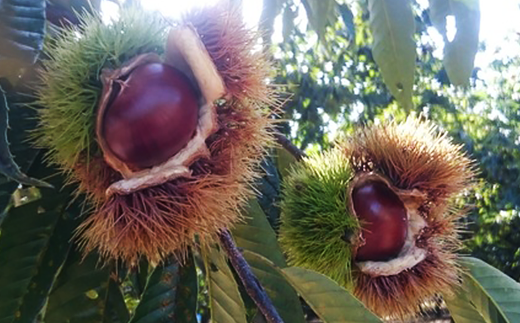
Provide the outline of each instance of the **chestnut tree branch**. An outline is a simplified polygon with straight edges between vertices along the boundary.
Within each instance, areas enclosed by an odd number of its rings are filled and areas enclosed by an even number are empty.
[[[264,316],[268,323],[284,323],[262,286],[252,272],[250,267],[239,250],[236,246],[232,237],[228,230],[224,230],[218,235],[222,246],[226,252],[232,265],[240,278],[248,294],[255,303]]]
[[[284,148],[299,161],[304,157],[306,157],[306,154],[300,149],[296,146],[285,136],[281,133],[279,132],[275,132],[274,136],[279,144]]]

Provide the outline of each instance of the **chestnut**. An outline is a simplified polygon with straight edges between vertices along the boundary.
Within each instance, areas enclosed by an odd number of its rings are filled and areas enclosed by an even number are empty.
[[[352,194],[352,200],[355,213],[360,221],[361,229],[361,233],[364,243],[358,248],[356,256],[356,261],[385,261],[397,257],[404,245],[406,239],[408,227],[408,221],[406,209],[403,203],[397,194],[384,183],[379,181],[368,181],[353,189]]]
[[[189,80],[182,72],[171,66],[160,63],[147,63],[137,67],[125,78],[117,81],[120,87],[119,91],[109,103],[104,113],[101,127],[102,135],[108,149],[121,161],[134,168],[145,169],[161,164],[180,151],[191,139],[197,129],[199,102],[197,92]]]

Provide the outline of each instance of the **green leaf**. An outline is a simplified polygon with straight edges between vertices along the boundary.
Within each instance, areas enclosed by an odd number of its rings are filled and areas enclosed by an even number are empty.
[[[414,80],[414,75],[416,63],[416,45],[413,37],[415,30],[415,24],[413,11],[409,0],[369,0],[370,26],[373,38],[373,45],[372,50],[374,58],[380,69],[385,83],[392,94],[402,106],[405,110],[410,111],[413,105],[412,100],[412,92]]]
[[[73,231],[78,223],[76,219],[78,212],[76,208],[72,207],[65,211],[69,203],[70,189],[65,189],[61,193],[48,189],[42,189],[40,198],[18,207],[11,208],[7,213],[0,237],[0,281],[2,288],[0,292],[0,322],[33,322],[44,305],[57,273],[60,269],[67,255]],[[40,159],[32,169],[46,175],[56,171],[43,166]],[[61,186],[63,178],[55,175],[52,180],[54,184]]]
[[[43,45],[44,32],[45,28],[45,0],[2,0],[0,3],[0,76],[16,77],[20,71],[21,67],[34,64]]]
[[[211,321],[215,323],[246,323],[246,312],[243,301],[240,295],[237,284],[227,263],[225,256],[215,247],[203,250],[203,254],[205,266],[206,276],[209,291],[211,314]]]
[[[80,222],[75,218],[76,214],[62,214],[59,218],[44,255],[36,275],[32,279],[19,311],[21,315],[13,322],[20,322],[33,323],[45,304],[48,295],[55,281],[56,276],[67,257],[70,247],[70,242],[74,231]]]
[[[444,37],[445,44],[444,53],[444,65],[451,83],[457,86],[463,85],[467,85],[474,68],[474,60],[478,49],[480,21],[479,0],[430,0],[431,21],[434,25]],[[446,29],[446,17],[450,15],[455,16],[457,31],[454,38],[451,42],[447,40]]]
[[[15,126],[11,128],[8,134],[10,144],[10,149],[15,158],[15,162],[19,165],[22,171],[31,173],[31,175],[36,175],[31,171],[38,166],[34,164],[36,157],[38,156],[39,150],[28,144],[28,133],[36,126],[35,110],[22,107],[31,99],[20,95],[8,96],[11,107],[9,111],[9,120]],[[0,226],[2,221],[3,216],[7,214],[6,209],[12,199],[12,195],[19,185],[19,184],[5,177],[0,176]],[[42,163],[40,157],[36,163]],[[40,174],[36,174],[37,177],[43,178]]]
[[[461,288],[456,295],[450,296],[444,296],[445,302],[450,314],[453,319],[455,323],[488,323],[483,318],[477,309],[473,306],[468,298],[467,292]]]
[[[260,19],[259,25],[259,29],[262,31],[264,44],[271,44],[271,38],[273,34],[274,30],[274,22],[276,17],[280,14],[283,4],[286,0],[263,0],[263,7]]]
[[[156,267],[151,274],[146,284],[143,294],[130,323],[163,322],[177,322],[196,323],[197,290],[198,286],[195,264],[191,255],[182,266],[173,259],[162,265]]]
[[[20,168],[15,162],[13,156],[10,151],[7,135],[7,131],[9,123],[8,118],[8,110],[9,110],[6,96],[2,88],[0,86],[0,137],[0,172],[6,176],[22,184],[46,187],[53,187],[42,181],[28,177],[28,176],[21,172]]]
[[[108,294],[110,282],[110,266],[106,265],[102,267],[96,254],[90,254],[83,260],[80,251],[71,252],[51,292],[44,319],[45,322],[60,323],[67,323],[71,322],[78,323],[102,322],[109,319],[110,310],[108,307]]]
[[[446,41],[447,28],[446,30],[446,17],[451,14],[450,0],[430,0],[429,5],[430,10],[429,15],[431,21],[433,25],[439,32],[443,37]]]
[[[325,33],[326,27],[334,21],[336,17],[335,12],[336,0],[302,0],[302,4],[303,4],[306,10],[308,20],[311,26],[316,32],[321,40]]]
[[[283,13],[282,24],[282,30],[283,38],[284,42],[289,42],[292,34],[295,28],[295,23],[294,21],[296,17],[296,13],[292,10],[291,6],[286,6]]]
[[[452,301],[447,297],[447,303],[450,310],[455,310],[454,314],[454,318],[457,323],[462,322],[470,322],[468,320],[476,316],[476,311],[480,316],[480,321],[489,323],[500,322],[504,322],[511,323],[520,322],[520,284],[497,269],[478,259],[466,257],[462,259],[462,264],[469,268],[469,273],[465,275],[462,290],[468,302],[465,306],[461,306],[460,310],[452,305]]]
[[[252,199],[246,208],[242,213],[246,221],[236,225],[232,232],[236,245],[242,249],[251,251],[260,255],[268,259],[278,266],[281,267],[286,267],[286,262],[277,241],[276,235],[256,199]]]
[[[255,253],[246,250],[243,255],[251,267],[255,275],[265,289],[284,322],[298,323],[299,322],[305,322],[302,307],[296,292],[273,262]]]
[[[271,157],[267,157],[261,162],[260,166],[262,169],[262,176],[256,180],[255,187],[257,191],[257,201],[261,208],[265,214],[262,216],[267,217],[267,219],[272,228],[276,228],[279,224],[280,210],[279,206],[280,198],[281,180],[278,169],[275,164],[275,159]]]
[[[351,40],[355,39],[355,29],[354,16],[350,8],[347,4],[338,4],[338,9],[341,15],[343,21],[347,30],[346,38],[351,39]]]
[[[124,297],[119,285],[117,282],[111,279],[109,283],[109,287],[108,292],[106,298],[106,303],[103,323],[126,323],[129,321],[130,317],[128,309],[126,305]]]
[[[149,262],[144,258],[139,261],[138,266],[134,268],[130,268],[129,279],[132,285],[134,290],[139,298],[141,297],[144,291],[149,274]]]
[[[70,232],[59,232],[65,236],[52,236],[56,229],[63,229],[62,224],[68,226],[60,221],[63,208],[63,197],[58,198],[38,200],[10,210],[3,224],[0,240],[0,287],[0,322],[5,323],[24,319],[20,321],[31,321],[26,319],[34,311],[38,312],[42,305],[45,298],[54,278],[54,274],[62,261],[68,249],[62,242],[66,235],[70,236]],[[44,293],[40,298],[35,294],[37,290]],[[51,252],[50,248],[58,248]],[[31,309],[29,304],[36,307]],[[57,263],[48,263],[54,261]]]
[[[290,153],[285,149],[281,148],[277,148],[276,151],[276,163],[279,171],[283,179],[287,176],[292,165],[297,162],[296,158]]]
[[[176,305],[175,312],[175,322],[195,323],[197,322],[197,318],[196,314],[198,297],[198,282],[196,268],[193,257],[191,255],[179,270],[180,279],[178,284]]]
[[[330,322],[358,323],[365,322],[384,322],[376,316],[365,307],[364,304],[352,295],[346,290],[324,275],[302,268],[292,267],[283,269],[283,272],[288,280],[300,295],[309,305],[313,310],[325,323]]]
[[[163,265],[157,266],[151,274],[146,285],[143,295],[130,322],[131,323],[160,322],[166,322],[171,321],[174,314],[177,290],[177,286],[179,279],[179,266],[178,262],[174,260],[170,260]]]

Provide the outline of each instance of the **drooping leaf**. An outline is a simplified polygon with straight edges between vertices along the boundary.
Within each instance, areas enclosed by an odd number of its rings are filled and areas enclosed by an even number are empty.
[[[448,306],[456,322],[470,322],[469,320],[477,317],[481,321],[489,323],[493,322],[508,322],[506,323],[520,322],[520,284],[497,269],[480,260],[475,258],[466,257],[462,259],[462,264],[469,269],[469,273],[464,276],[464,281],[461,292],[468,301],[462,306],[457,307],[450,298],[446,297]]]
[[[0,86],[0,138],[0,172],[6,176],[22,184],[46,187],[53,187],[48,184],[39,180],[31,178],[24,174],[14,160],[14,158],[9,149],[9,144],[7,136],[7,132],[9,124],[8,110],[9,110],[7,99],[2,88]]]
[[[61,194],[49,194],[38,200],[10,210],[3,224],[0,239],[0,296],[0,322],[4,323],[13,322],[33,322],[43,305],[56,275],[68,252],[68,242],[74,227],[74,220],[62,213],[68,200]]]
[[[196,268],[193,257],[189,257],[180,269],[179,272],[180,279],[178,284],[177,293],[177,298],[175,312],[175,322],[197,323],[197,318],[196,314],[198,297],[198,284]]]
[[[277,241],[275,233],[267,220],[265,215],[256,199],[252,199],[243,212],[245,218],[244,222],[238,223],[232,231],[233,236],[238,247],[242,249],[251,251],[260,255],[268,259],[278,266],[282,268],[286,266],[285,260]]]
[[[274,22],[276,17],[280,14],[283,4],[286,0],[263,0],[263,7],[262,12],[259,23],[259,28],[263,33],[263,37],[264,45],[271,45],[271,38],[274,32]]]
[[[457,86],[462,85],[467,85],[474,68],[474,62],[475,56],[478,50],[480,19],[479,0],[430,0],[430,14],[432,22],[444,38],[445,43],[444,54],[444,65],[451,83]],[[449,41],[447,37],[446,17],[450,15],[454,15],[456,23],[456,33],[453,40]]]
[[[10,149],[15,159],[15,161],[20,167],[23,172],[28,172],[35,177],[45,178],[41,175],[31,170],[38,166],[33,164],[40,151],[27,143],[29,130],[34,129],[36,123],[35,118],[35,111],[32,109],[22,107],[29,99],[21,95],[9,95],[8,100],[11,104],[11,108],[9,111],[9,121],[16,126],[9,128],[8,136],[10,144]],[[7,214],[6,209],[12,199],[12,195],[19,185],[18,183],[0,175],[0,227],[2,222],[3,217]],[[41,157],[36,163],[41,163]],[[14,94],[11,90],[9,94]]]
[[[31,65],[35,62],[43,45],[45,22],[45,0],[2,0],[0,3],[0,76],[16,77],[20,71],[24,66]]]
[[[444,299],[451,316],[455,323],[487,323],[477,309],[473,306],[468,298],[467,292],[462,288],[455,295],[451,296],[445,296]]]
[[[211,321],[217,323],[246,323],[246,312],[243,301],[240,295],[237,284],[222,252],[215,247],[203,250],[203,254],[209,293],[211,313]]]
[[[302,0],[302,4],[303,4],[306,10],[308,20],[311,27],[315,30],[321,40],[325,33],[326,27],[336,19],[335,12],[336,0]]]
[[[429,0],[429,16],[431,21],[433,25],[439,32],[443,37],[446,41],[447,33],[446,22],[446,18],[451,12],[450,4],[450,0]]]
[[[151,274],[148,280],[142,297],[130,322],[131,323],[162,322],[172,321],[174,316],[176,298],[179,279],[179,263],[173,259],[168,261],[163,265],[157,266]]]
[[[283,12],[282,25],[282,30],[283,38],[284,42],[288,42],[290,39],[290,37],[294,30],[295,24],[296,13],[292,10],[291,6],[286,6],[286,7]]]
[[[149,274],[149,262],[145,259],[141,259],[136,267],[130,269],[129,278],[137,297],[141,297],[144,291]]]
[[[340,13],[344,24],[347,30],[346,38],[350,39],[355,39],[355,31],[354,16],[351,9],[350,8],[347,4],[339,4],[338,7]]]
[[[413,37],[415,30],[414,14],[409,0],[369,0],[370,26],[373,38],[372,52],[375,60],[379,67],[385,83],[391,93],[397,100],[405,110],[410,111],[412,107],[412,92],[414,80],[414,74],[416,63],[416,45]]]
[[[260,282],[266,291],[284,322],[292,322],[296,323],[301,322],[305,322],[302,307],[296,292],[273,262],[255,253],[248,251],[244,251],[244,257],[251,267],[256,277]]]
[[[93,253],[82,259],[80,251],[74,250],[70,254],[59,275],[50,294],[44,318],[45,322],[61,323],[70,322],[105,322],[111,318],[108,300],[108,294],[110,283],[111,266],[107,265],[102,267],[98,256]]]
[[[279,223],[280,211],[279,205],[280,199],[281,180],[273,157],[265,157],[261,164],[261,167],[263,171],[261,177],[256,180],[256,188],[258,192],[257,199],[264,213],[264,217],[266,217],[273,228],[277,227]]]
[[[297,162],[296,158],[290,153],[285,149],[281,148],[277,148],[276,151],[276,161],[278,169],[278,170],[283,178],[287,176],[289,172],[291,165],[292,165]]]
[[[51,189],[41,189],[37,199],[17,207],[9,208],[0,237],[0,250],[0,281],[7,280],[2,286],[11,286],[0,291],[0,322],[13,322],[12,317],[5,320],[5,315],[9,316],[15,311],[14,322],[34,322],[45,303],[49,292],[61,267],[67,256],[69,248],[69,241],[78,222],[77,218],[79,212],[75,204],[70,205],[70,195],[72,188],[62,189],[59,193]],[[45,177],[56,173],[56,169],[43,166],[40,154],[30,168],[30,174],[38,173]],[[61,187],[63,183],[63,177],[54,175],[51,180],[52,184]],[[2,301],[3,297],[7,297],[7,301]]]
[[[374,322],[384,322],[376,316],[365,307],[362,303],[346,290],[324,275],[302,268],[292,267],[281,270],[295,289],[305,300],[317,315],[325,322],[338,322],[351,323]]]
[[[40,313],[45,304],[48,295],[55,281],[56,276],[67,257],[70,247],[70,243],[73,233],[79,222],[76,218],[77,214],[71,213],[66,213],[60,215],[54,229],[49,241],[48,246],[36,274],[32,279],[19,311],[20,315],[16,318],[15,322],[33,323]]]
[[[119,284],[114,280],[110,278],[109,287],[107,292],[106,301],[105,312],[103,316],[103,323],[125,323],[129,322],[130,317],[128,309],[125,302],[124,296],[122,292]]]
[[[197,288],[198,288],[197,282],[196,269],[192,257],[188,257],[187,261],[181,266],[179,263],[172,259],[166,263],[155,268],[146,283],[143,294],[132,318],[130,323],[163,322],[181,322],[192,323],[196,322]]]

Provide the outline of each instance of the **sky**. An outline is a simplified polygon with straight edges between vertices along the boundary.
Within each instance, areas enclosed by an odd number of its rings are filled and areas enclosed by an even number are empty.
[[[480,40],[486,42],[487,50],[478,54],[476,60],[476,66],[484,67],[488,64],[495,58],[501,58],[515,55],[520,53],[520,1],[516,0],[481,0],[481,21]],[[494,53],[497,49],[501,49],[498,53]],[[512,39],[507,39],[509,37]]]

